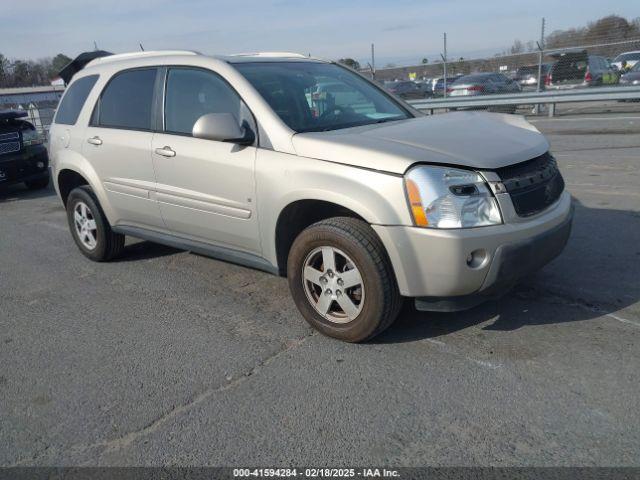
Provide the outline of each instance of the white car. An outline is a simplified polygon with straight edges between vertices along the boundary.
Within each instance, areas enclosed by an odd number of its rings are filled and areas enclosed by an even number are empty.
[[[640,59],[640,50],[637,51],[623,52],[615,58],[611,64],[615,66],[618,70],[622,70],[622,62],[626,60],[627,71],[635,65]]]
[[[105,261],[123,254],[125,235],[166,244],[288,277],[292,297],[306,321],[323,333],[349,342],[363,341],[380,333],[396,319],[404,298],[411,298],[420,310],[458,310],[504,293],[520,279],[539,269],[562,251],[570,233],[572,216],[571,200],[545,137],[521,117],[473,112],[425,116],[364,77],[336,63],[292,54],[260,54],[213,57],[182,51],[114,55],[93,60],[73,78],[60,103],[51,129],[50,152],[54,185],[67,211],[70,231],[80,251],[91,260]]]

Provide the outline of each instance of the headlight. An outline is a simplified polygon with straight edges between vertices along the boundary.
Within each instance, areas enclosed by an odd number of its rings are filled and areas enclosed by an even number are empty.
[[[501,224],[502,220],[498,205],[484,178],[476,172],[452,168],[435,166],[418,166],[410,170],[405,177],[406,191],[414,221],[416,226],[445,229],[475,227]]]
[[[43,140],[37,132],[36,130],[26,130],[22,132],[23,145],[28,146],[42,144]]]

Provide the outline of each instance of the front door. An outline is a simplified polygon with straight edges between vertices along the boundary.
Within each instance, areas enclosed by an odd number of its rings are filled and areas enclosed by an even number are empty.
[[[194,125],[200,116],[209,113],[232,113],[239,123],[246,121],[255,129],[251,115],[239,96],[220,76],[211,71],[197,68],[177,67],[167,69],[164,105],[163,131],[155,134],[152,143],[153,161],[157,177],[156,194],[162,216],[168,229],[178,235],[205,242],[259,254],[260,248],[256,210],[254,169],[256,154],[256,146],[242,146],[232,143],[193,138],[191,134]]]

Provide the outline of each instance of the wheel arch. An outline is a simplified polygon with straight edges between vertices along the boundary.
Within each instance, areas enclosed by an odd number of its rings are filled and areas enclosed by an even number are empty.
[[[74,170],[68,168],[64,168],[58,172],[56,182],[58,186],[59,194],[63,204],[66,207],[69,195],[72,190],[80,186],[89,185],[89,181],[81,174]]]
[[[295,238],[307,227],[319,221],[334,217],[348,217],[358,219],[370,224],[372,220],[366,219],[366,212],[359,212],[342,204],[317,198],[304,198],[289,202],[279,213],[275,227],[275,249],[278,271],[281,276],[286,276],[288,255]]]

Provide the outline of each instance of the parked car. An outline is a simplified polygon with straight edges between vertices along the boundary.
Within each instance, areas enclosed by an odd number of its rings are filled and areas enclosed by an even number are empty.
[[[562,89],[579,88],[617,84],[619,80],[619,75],[609,64],[605,58],[600,56],[591,55],[584,51],[573,51],[550,55],[558,60],[551,67],[545,79],[545,87],[548,89]]]
[[[490,94],[499,94],[520,92],[521,88],[517,82],[503,74],[497,73],[477,73],[458,78],[447,90],[449,97],[489,95]],[[491,111],[501,111],[507,113],[515,113],[517,106],[513,105],[502,106],[488,107]]]
[[[432,79],[426,79],[424,80],[415,82],[423,97],[429,97],[433,96],[433,86]]]
[[[513,78],[522,88],[529,87],[537,87],[538,81],[539,65],[529,65],[527,66],[523,66],[518,68]],[[551,64],[542,64],[541,69],[541,78],[544,84],[544,80],[549,71]]]
[[[522,91],[517,82],[502,74],[498,73],[477,73],[475,74],[467,75],[459,78],[452,83],[447,89],[448,94],[452,97],[461,96],[470,96],[505,93],[512,93]]]
[[[259,54],[219,57],[177,51],[124,54],[96,59],[75,75],[60,102],[51,130],[50,154],[55,188],[66,210],[70,232],[81,253],[94,261],[107,261],[122,254],[126,235],[166,244],[288,277],[290,292],[303,317],[320,332],[347,341],[363,341],[380,333],[396,319],[404,298],[412,298],[419,310],[458,310],[504,293],[520,279],[536,271],[561,252],[571,231],[572,203],[546,138],[522,117],[472,112],[427,116],[341,64],[290,54]],[[352,108],[350,95],[315,117],[307,93],[329,83],[343,83],[368,100],[368,110]]]
[[[410,99],[423,98],[425,93],[421,90],[415,82],[411,81],[397,81],[399,82],[394,82],[388,85],[388,90],[392,93],[402,98],[406,99]]]
[[[626,64],[626,68],[629,70],[637,64],[640,60],[640,51],[631,51],[629,52],[624,52],[619,55],[615,58],[611,64],[613,66],[619,71],[623,74],[623,60]]]
[[[433,86],[432,88],[433,96],[438,97],[443,96],[445,91],[444,84],[444,77],[440,77],[433,80]],[[447,86],[451,85],[454,82],[458,79],[464,75],[460,74],[456,74],[447,78]]]
[[[637,62],[629,71],[621,76],[619,82],[621,86],[635,86],[640,85],[640,62]]]
[[[0,115],[0,186],[23,183],[30,189],[41,189],[47,187],[49,183],[48,158],[47,151],[43,144],[43,139],[36,130],[33,124],[26,120],[27,112],[20,110],[1,110]]]

